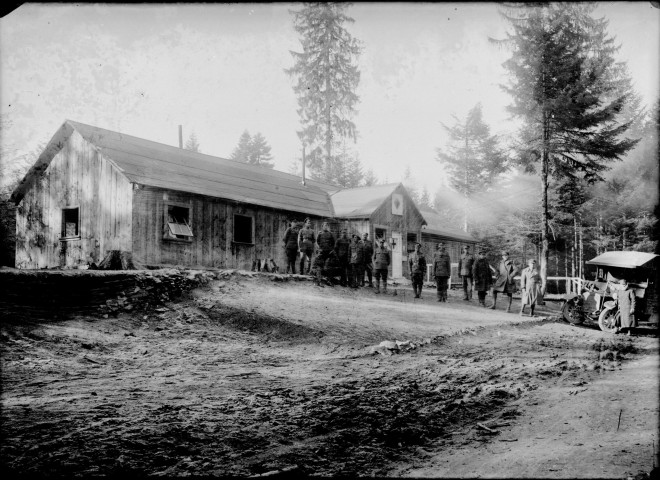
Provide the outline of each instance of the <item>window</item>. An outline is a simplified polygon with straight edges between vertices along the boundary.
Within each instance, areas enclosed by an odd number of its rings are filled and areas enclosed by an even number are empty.
[[[192,229],[191,208],[187,206],[166,205],[167,219],[167,228],[166,235],[167,237],[185,240],[191,240],[193,236]]]
[[[407,236],[407,251],[409,252],[413,252],[415,248],[415,244],[418,242],[416,233],[408,233]]]
[[[80,236],[79,223],[79,207],[73,208],[62,208],[62,228],[61,237],[66,238],[75,238]]]
[[[237,243],[254,244],[253,217],[244,215],[234,214],[234,228],[233,241]]]
[[[377,241],[382,238],[383,238],[387,241],[386,242],[388,241],[386,237],[386,230],[381,228],[375,228],[375,240]]]

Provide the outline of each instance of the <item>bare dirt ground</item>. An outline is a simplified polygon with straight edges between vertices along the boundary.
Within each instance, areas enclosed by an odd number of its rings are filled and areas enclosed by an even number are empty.
[[[2,324],[2,427],[0,449],[4,473],[79,476],[132,474],[162,476],[209,475],[231,476],[282,475],[508,478],[647,478],[658,463],[658,330],[641,331],[634,337],[608,335],[593,327],[574,327],[557,319],[556,305],[546,304],[535,319],[505,312],[502,302],[494,312],[462,300],[459,292],[451,291],[448,303],[436,303],[434,291],[426,289],[421,300],[414,300],[409,289],[397,287],[397,295],[374,295],[370,289],[319,288],[306,281],[272,282],[272,277],[235,275],[225,281],[217,281],[158,311],[105,318],[82,316],[70,320],[18,322],[6,317]],[[413,341],[416,348],[390,355],[374,353],[371,347],[385,340]]]

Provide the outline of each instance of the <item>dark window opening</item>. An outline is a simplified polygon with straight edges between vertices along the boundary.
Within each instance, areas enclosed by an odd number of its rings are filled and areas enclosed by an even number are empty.
[[[408,233],[407,236],[407,251],[410,252],[414,252],[415,246],[415,245],[418,241],[416,233]]]
[[[254,244],[253,233],[253,218],[249,216],[234,214],[234,242],[239,243]]]
[[[386,229],[379,228],[375,228],[375,238],[377,242],[382,238],[386,240],[387,243],[386,233]]]
[[[168,205],[167,208],[167,216],[168,232],[171,237],[181,239],[191,239],[193,235],[191,227],[190,208],[178,206]]]
[[[71,237],[77,237],[80,235],[79,230],[79,208],[63,208],[62,211],[62,237],[70,238]]]

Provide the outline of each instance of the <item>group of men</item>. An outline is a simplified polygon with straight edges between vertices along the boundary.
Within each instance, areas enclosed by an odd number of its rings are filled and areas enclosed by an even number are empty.
[[[458,264],[458,272],[461,278],[464,296],[463,301],[472,301],[472,291],[477,291],[479,305],[487,307],[485,301],[488,292],[492,286],[493,302],[488,308],[496,309],[498,293],[506,294],[508,298],[507,312],[511,311],[512,297],[516,290],[515,277],[519,272],[511,260],[507,251],[502,252],[502,258],[495,272],[496,276],[494,281],[491,267],[486,257],[486,249],[480,249],[476,258],[470,253],[470,246],[464,245]],[[542,297],[542,290],[541,278],[535,260],[530,259],[528,267],[522,271],[521,283],[522,297],[520,314],[524,315],[524,306],[530,306],[531,315],[534,315],[534,307]],[[448,282],[451,276],[451,262],[444,243],[439,243],[433,257],[433,275],[436,282],[437,302],[447,302]],[[420,298],[427,265],[426,259],[421,252],[421,244],[417,243],[414,251],[409,257],[409,266],[415,298]]]
[[[317,285],[321,285],[323,277],[339,277],[341,286],[349,286],[353,288],[363,287],[368,283],[368,287],[374,287],[373,280],[376,280],[375,293],[380,293],[381,279],[383,284],[383,292],[387,292],[387,282],[388,270],[391,258],[384,239],[379,239],[375,247],[369,239],[369,233],[364,233],[361,239],[358,234],[353,234],[349,239],[347,229],[341,229],[340,237],[336,239],[330,231],[327,221],[322,224],[322,230],[316,237],[310,219],[306,219],[301,229],[296,222],[292,221],[283,238],[287,259],[286,273],[296,273],[296,264],[300,255],[299,270],[301,274],[313,274]],[[314,258],[315,245],[317,250]]]
[[[342,229],[337,240],[330,231],[328,223],[323,223],[321,232],[316,236],[311,226],[311,221],[306,219],[301,229],[294,220],[286,231],[283,240],[287,256],[287,273],[296,273],[297,260],[300,255],[299,270],[301,274],[313,274],[317,285],[321,284],[323,277],[340,277],[340,285],[355,288],[366,286],[374,287],[373,277],[376,281],[375,293],[379,293],[382,279],[383,292],[387,292],[387,278],[391,257],[384,238],[378,239],[375,247],[369,239],[369,234],[353,234],[350,239],[346,229]],[[479,249],[476,257],[470,253],[470,245],[464,245],[458,264],[458,272],[461,278],[465,301],[471,301],[473,291],[477,291],[479,305],[486,307],[485,299],[492,286],[493,304],[487,308],[496,309],[498,293],[508,295],[507,313],[511,310],[512,296],[516,289],[514,277],[519,273],[506,251],[502,252],[502,259],[499,264],[495,281],[484,249]],[[437,302],[446,302],[451,274],[451,260],[444,243],[438,243],[432,259],[432,271],[436,284]],[[421,251],[421,243],[416,243],[413,252],[407,257],[415,298],[420,298],[427,269],[427,260]],[[524,272],[522,314],[525,306],[530,305],[531,315],[541,293],[540,277],[534,261],[530,259],[530,265]],[[316,248],[316,257],[312,260]]]

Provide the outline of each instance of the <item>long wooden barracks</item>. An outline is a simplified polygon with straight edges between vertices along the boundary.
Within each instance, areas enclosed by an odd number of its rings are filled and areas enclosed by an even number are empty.
[[[16,267],[27,269],[52,268],[73,268],[100,262],[111,249],[131,252],[134,259],[146,265],[250,269],[256,259],[273,259],[280,267],[286,264],[282,239],[290,221],[309,218],[317,233],[325,220],[336,236],[343,227],[351,233],[369,233],[370,239],[385,238],[392,249],[391,277],[407,276],[407,255],[417,240],[424,243],[441,238],[453,252],[454,245],[474,244],[475,240],[464,232],[428,230],[433,211],[420,211],[401,183],[345,189],[274,170],[190,151],[67,120],[55,134],[13,194],[12,199],[16,205]]]

